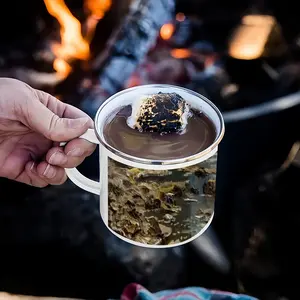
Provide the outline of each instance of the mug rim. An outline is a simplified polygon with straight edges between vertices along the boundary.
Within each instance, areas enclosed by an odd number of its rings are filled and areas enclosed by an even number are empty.
[[[189,89],[178,86],[166,84],[149,84],[145,85],[141,85],[125,89],[109,97],[99,108],[97,112],[94,120],[95,124],[95,132],[100,144],[104,147],[109,151],[122,158],[129,161],[146,165],[173,165],[180,164],[192,161],[197,160],[211,152],[217,147],[223,138],[225,131],[225,126],[223,117],[220,111],[215,104],[208,99],[202,95]],[[199,98],[206,103],[214,110],[218,117],[220,122],[220,129],[213,143],[205,149],[195,154],[186,157],[175,159],[167,159],[157,160],[144,158],[140,158],[135,156],[130,155],[121,151],[107,143],[103,134],[103,127],[100,133],[97,125],[101,114],[101,112],[106,105],[122,95],[137,90],[145,88],[170,88],[179,89],[189,94],[191,94]],[[215,126],[216,128],[216,124],[211,120]]]

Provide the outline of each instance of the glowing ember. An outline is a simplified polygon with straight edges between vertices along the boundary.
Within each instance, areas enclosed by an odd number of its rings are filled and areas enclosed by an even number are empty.
[[[184,48],[180,49],[172,49],[171,52],[171,56],[178,59],[182,59],[187,58],[191,56],[191,54],[190,50],[186,49],[182,49]]]
[[[170,23],[167,23],[162,26],[160,30],[160,34],[161,38],[165,40],[169,40],[172,36],[175,30],[174,25]]]
[[[247,60],[256,59],[262,56],[264,52],[266,44],[269,38],[271,32],[276,21],[273,17],[265,15],[249,15],[243,17],[242,23],[238,28],[235,33],[230,43],[229,52],[230,56],[234,57],[234,58]]]
[[[179,22],[183,22],[186,18],[184,14],[182,13],[177,13],[176,16],[176,20]]]

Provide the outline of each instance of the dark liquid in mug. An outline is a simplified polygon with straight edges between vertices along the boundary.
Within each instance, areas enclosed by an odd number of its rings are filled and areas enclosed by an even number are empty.
[[[126,122],[132,111],[131,106],[127,106],[120,109],[119,111],[112,115],[109,121],[104,128],[104,135],[107,143],[122,152],[135,157],[157,160],[175,159],[187,157],[198,153],[209,147],[214,141],[216,137],[216,132],[215,127],[211,120],[203,113],[194,110],[192,115],[189,119],[184,133],[180,134],[174,133],[163,135],[156,133],[140,132],[129,127]]]

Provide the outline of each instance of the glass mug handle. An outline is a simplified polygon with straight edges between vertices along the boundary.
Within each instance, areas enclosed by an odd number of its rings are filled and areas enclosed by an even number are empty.
[[[66,168],[65,170],[68,177],[73,183],[82,189],[97,195],[100,195],[100,183],[96,181],[90,179],[80,173],[77,169],[78,168]],[[79,137],[88,141],[95,144],[99,144],[99,140],[97,138],[95,134],[94,129],[88,129],[84,134]],[[59,144],[61,145],[59,146],[65,146],[67,142],[63,142]]]

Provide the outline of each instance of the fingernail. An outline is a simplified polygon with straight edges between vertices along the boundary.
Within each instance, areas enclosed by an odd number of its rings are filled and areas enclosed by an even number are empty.
[[[35,174],[36,174],[36,168],[35,170],[36,164],[37,163],[33,162],[32,163],[30,167],[30,171]]]
[[[68,156],[75,157],[79,157],[83,155],[84,153],[84,151],[82,149],[78,148],[74,148],[74,149],[68,152],[67,155]]]
[[[58,165],[63,164],[67,162],[67,158],[62,152],[58,151],[55,152],[51,155],[49,159],[49,163],[53,165]]]
[[[35,166],[35,162],[32,162],[31,166],[30,167],[30,171],[34,171],[33,170]]]
[[[50,179],[55,177],[56,173],[56,171],[54,167],[53,167],[49,164],[48,164],[43,174],[43,176],[48,178]]]
[[[90,121],[90,118],[85,117],[83,118],[73,119],[71,122],[71,126],[74,130],[75,129],[82,127],[88,122]]]

